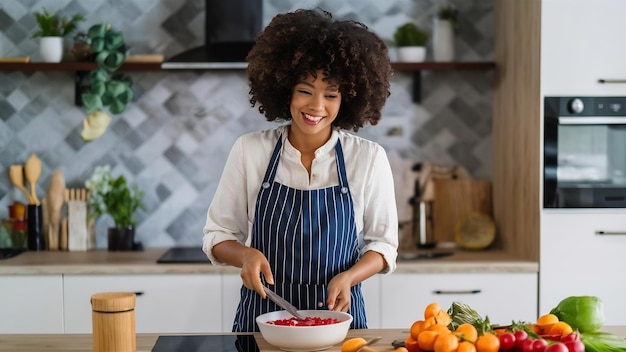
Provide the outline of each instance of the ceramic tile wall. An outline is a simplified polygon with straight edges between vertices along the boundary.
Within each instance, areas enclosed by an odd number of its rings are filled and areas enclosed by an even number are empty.
[[[74,105],[74,76],[67,72],[0,72],[0,218],[7,218],[7,205],[22,196],[10,185],[7,166],[14,163],[23,163],[30,154],[37,153],[43,161],[43,172],[38,191],[39,196],[45,195],[52,172],[59,167],[64,173],[68,187],[82,187],[96,165],[110,164],[116,174],[123,173],[146,189],[148,210],[139,214],[138,238],[145,246],[196,245],[200,243],[206,210],[219,180],[224,162],[235,138],[246,132],[273,127],[248,105],[245,71],[181,71],[132,73],[136,97],[132,105],[121,115],[115,115],[109,131],[95,142],[83,143],[80,136],[84,112]],[[358,133],[382,144],[389,153],[412,162],[427,160],[445,165],[462,164],[476,178],[491,178],[491,107],[494,73],[490,71],[423,72],[421,104],[412,103],[412,74],[397,72],[392,83],[392,93],[384,109],[384,117],[378,126],[364,128]],[[162,53],[167,57],[203,44],[204,1],[150,0],[32,0],[26,1],[8,0],[0,2],[0,56],[31,56],[34,61],[38,59],[36,39],[29,38],[36,26],[32,13],[42,8],[59,9],[65,14],[83,13],[86,18],[82,30],[95,23],[108,22],[123,32],[132,53]],[[264,5],[264,25],[274,14],[299,8],[319,6],[332,12],[336,17],[361,21],[389,41],[396,25],[412,20],[430,30],[439,2],[432,0],[352,0],[339,2],[324,0],[292,1],[265,0]],[[493,2],[481,0],[450,1],[462,12],[455,44],[457,60],[476,61],[493,60]],[[98,246],[104,247],[103,231],[111,222],[105,217],[98,222]]]

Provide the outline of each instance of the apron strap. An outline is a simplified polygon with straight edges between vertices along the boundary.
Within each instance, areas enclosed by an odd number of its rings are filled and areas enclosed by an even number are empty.
[[[267,189],[273,181],[275,177],[277,170],[279,162],[279,157],[281,152],[282,146],[282,133],[281,133],[276,144],[274,149],[263,180],[262,187]]]

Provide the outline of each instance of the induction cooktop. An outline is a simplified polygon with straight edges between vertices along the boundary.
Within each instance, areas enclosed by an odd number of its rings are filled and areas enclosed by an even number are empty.
[[[203,252],[201,247],[174,247],[165,252],[158,260],[157,258],[157,263],[185,263],[189,264],[194,263],[205,263],[210,264],[210,261],[204,252]]]
[[[233,334],[231,335],[165,335],[159,336],[155,345],[151,352],[259,352],[254,336],[250,334]]]

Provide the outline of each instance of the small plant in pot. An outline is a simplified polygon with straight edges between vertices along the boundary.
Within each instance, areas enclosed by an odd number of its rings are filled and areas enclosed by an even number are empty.
[[[408,22],[398,27],[394,33],[393,37],[398,53],[398,61],[405,62],[422,62],[425,58],[425,45],[429,37],[427,33],[415,24],[411,22]]]
[[[135,216],[136,211],[140,209],[145,210],[145,206],[143,199],[145,192],[139,188],[136,183],[129,184],[123,174],[114,179],[110,167],[108,166],[97,166],[94,172],[85,185],[89,192],[89,198],[88,202],[90,218],[95,218],[108,213],[113,219],[116,227],[108,229],[108,249],[111,251],[135,250],[139,246],[134,240],[134,228],[137,223]]]
[[[63,37],[76,30],[78,23],[85,19],[81,14],[76,14],[71,18],[59,16],[58,11],[49,12],[43,7],[41,12],[33,12],[39,28],[32,36],[34,38],[40,38],[40,54],[44,62],[61,62],[63,55]]]
[[[453,61],[454,57],[454,30],[457,26],[458,16],[459,12],[453,5],[447,5],[440,8],[434,21],[433,38],[433,57],[434,61]]]

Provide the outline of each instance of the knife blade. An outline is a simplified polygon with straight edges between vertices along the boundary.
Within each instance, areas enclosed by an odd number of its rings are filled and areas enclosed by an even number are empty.
[[[287,311],[295,317],[300,320],[305,320],[305,317],[299,313],[297,308],[280,296],[268,288],[264,286],[263,288],[268,298],[275,302],[279,306]]]

